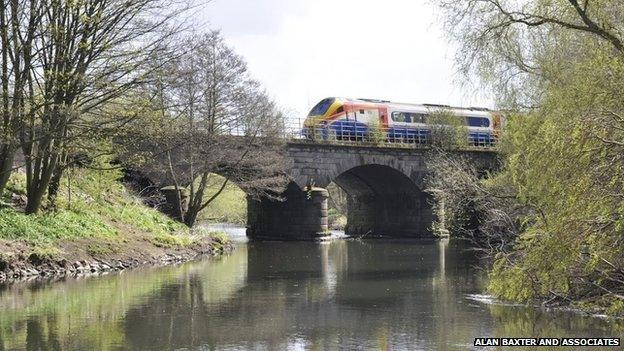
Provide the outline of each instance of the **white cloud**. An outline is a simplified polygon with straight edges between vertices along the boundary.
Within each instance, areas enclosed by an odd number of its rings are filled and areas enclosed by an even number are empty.
[[[427,1],[385,0],[216,0],[207,5],[198,16],[212,27],[221,29],[225,38],[248,62],[252,75],[262,82],[270,94],[283,106],[304,115],[310,107],[324,97],[333,96],[380,98],[394,101],[438,103],[456,105],[490,105],[490,100],[476,97],[469,91],[463,91],[454,80],[452,56],[453,52],[444,38],[432,5]]]

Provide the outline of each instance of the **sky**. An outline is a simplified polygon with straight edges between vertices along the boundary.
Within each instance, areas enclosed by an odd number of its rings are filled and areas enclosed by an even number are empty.
[[[453,63],[454,49],[443,36],[440,14],[430,0],[211,0],[196,11],[195,18],[201,28],[220,29],[227,43],[246,59],[252,76],[261,82],[270,96],[293,117],[304,116],[319,100],[330,96],[383,99],[400,102],[447,104],[457,106],[475,106],[492,107],[492,100],[474,92],[474,87],[464,87],[459,82]]]

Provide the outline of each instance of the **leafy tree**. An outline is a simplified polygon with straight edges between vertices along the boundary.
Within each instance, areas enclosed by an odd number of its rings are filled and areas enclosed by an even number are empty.
[[[430,137],[430,142],[432,146],[441,148],[450,149],[465,147],[468,141],[468,129],[463,119],[455,115],[452,111],[444,109],[439,109],[429,114],[426,121],[431,132]]]
[[[495,93],[501,106],[508,108],[508,121],[501,148],[505,159],[504,169],[488,182],[480,182],[491,198],[511,193],[514,199],[506,208],[527,208],[512,217],[512,223],[522,224],[512,243],[497,253],[491,276],[490,290],[498,296],[521,301],[536,299],[585,307],[601,307],[614,314],[624,312],[624,180],[624,100],[622,96],[624,80],[624,55],[622,44],[624,6],[619,1],[539,1],[470,0],[465,2],[442,2],[442,8],[446,11],[450,34],[462,47],[458,61],[468,81],[477,78]],[[505,184],[504,193],[492,184]]]

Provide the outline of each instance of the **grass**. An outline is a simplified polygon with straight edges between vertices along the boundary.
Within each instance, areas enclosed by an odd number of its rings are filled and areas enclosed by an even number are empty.
[[[10,240],[24,240],[30,243],[52,244],[58,240],[82,238],[91,236],[110,237],[117,235],[116,231],[105,223],[101,218],[90,213],[77,213],[70,211],[61,211],[30,216],[27,216],[22,213],[10,208],[0,209],[0,238]]]
[[[236,184],[229,182],[221,194],[216,199],[212,201],[206,209],[200,213],[200,219],[215,223],[228,223],[242,225],[246,224],[247,214],[247,206],[246,195]],[[211,178],[212,180],[207,188],[206,195],[207,198],[217,192],[225,178],[212,173]]]
[[[56,207],[52,210],[49,203],[45,203],[40,214],[26,216],[20,208],[21,204],[0,207],[0,239],[25,241],[38,256],[47,257],[56,253],[55,245],[61,241],[68,241],[89,238],[99,239],[85,248],[90,255],[101,255],[114,252],[117,246],[108,243],[124,243],[125,235],[128,231],[145,233],[151,243],[159,247],[187,247],[194,244],[204,235],[214,235],[220,240],[224,239],[220,234],[197,232],[190,233],[189,229],[182,224],[171,219],[158,211],[143,204],[141,200],[127,190],[119,180],[122,175],[121,170],[102,171],[80,168],[66,172],[57,200]],[[0,198],[4,204],[10,204],[16,198],[25,195],[25,178],[23,173],[16,172],[11,177],[8,187]],[[227,198],[219,204],[233,206],[232,192],[226,192]],[[228,213],[224,208],[223,213]]]

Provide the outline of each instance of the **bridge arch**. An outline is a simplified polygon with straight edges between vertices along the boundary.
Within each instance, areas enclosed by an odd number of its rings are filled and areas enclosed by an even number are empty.
[[[363,164],[346,170],[334,178],[333,182],[347,193],[348,203],[346,233],[350,235],[397,236],[421,237],[430,235],[433,218],[432,199],[430,195],[421,189],[421,186],[400,170],[387,165],[373,164]]]
[[[283,195],[285,201],[277,202],[264,199],[254,199],[248,202],[248,237],[286,240],[319,239],[327,235],[327,203],[328,193],[325,188],[332,182],[344,189],[348,195],[347,225],[346,232],[352,235],[379,235],[405,237],[428,237],[449,235],[444,226],[444,203],[435,202],[433,196],[425,189],[424,180],[428,174],[426,163],[428,150],[416,147],[391,147],[380,145],[346,145],[338,143],[310,142],[290,142],[286,145],[287,157],[290,163],[289,172],[292,182]],[[489,169],[496,164],[496,154],[491,152],[471,151],[457,151],[479,164],[484,169]]]

